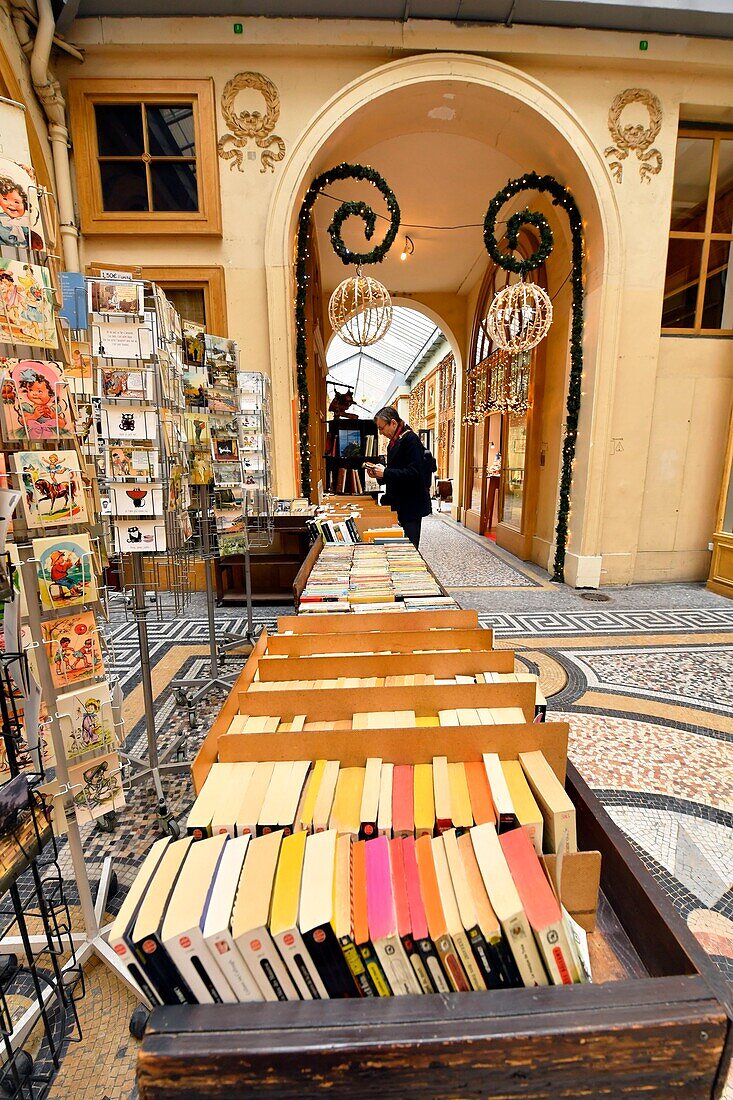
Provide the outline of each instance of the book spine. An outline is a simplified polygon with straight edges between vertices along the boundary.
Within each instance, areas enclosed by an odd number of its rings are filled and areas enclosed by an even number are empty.
[[[234,998],[229,987],[215,963],[210,962],[204,941],[198,929],[191,929],[173,939],[167,940],[165,945],[172,961],[188,984],[199,1003],[232,1003]],[[217,971],[218,985],[214,978],[215,966]]]
[[[504,977],[505,983],[508,987],[517,988],[523,987],[524,983],[513,953],[508,943],[506,936],[502,936],[500,940],[493,945],[501,971]]]
[[[370,940],[358,945],[358,950],[366,971],[369,980],[372,985],[375,995],[382,997],[392,995],[392,991],[381,963]]]
[[[163,1004],[197,1004],[196,999],[188,985],[183,979],[158,937],[155,934],[144,938],[139,944],[132,944],[135,957],[150,981],[159,994]]]
[[[436,992],[447,993],[451,991],[451,986],[445,974],[440,957],[432,940],[427,938],[417,941],[418,950],[431,981]]]
[[[377,942],[375,948],[382,964],[394,996],[420,993],[421,989],[402,946],[399,936],[393,936]]]
[[[299,1000],[298,994],[279,955],[267,929],[260,928],[238,938],[235,942],[260,989],[265,1000],[272,1001]]]
[[[486,985],[472,948],[469,934],[462,929],[452,934],[453,942],[462,964],[467,977],[473,990],[477,991],[486,990]]]
[[[187,835],[191,836],[195,840],[205,839],[211,837],[212,833],[211,824],[204,826],[192,826],[187,828]]]
[[[147,978],[126,942],[122,939],[114,941],[110,941],[109,945],[121,961],[125,965],[135,984],[139,987],[143,1000],[147,1001],[150,1007],[161,1004],[161,999]]]
[[[523,983],[527,987],[544,986],[549,983],[533,936],[525,916],[501,922]]]
[[[506,983],[498,955],[492,943],[488,941],[478,926],[468,929],[468,936],[473,953],[487,989],[493,989],[505,987]]]
[[[377,821],[370,821],[368,822],[361,822],[359,831],[358,840],[364,840],[371,839],[377,836]]]
[[[428,994],[435,992],[435,988],[426,968],[418,946],[414,939],[411,935],[406,935],[401,937],[402,945],[408,960],[412,968],[423,993]]]
[[[549,928],[543,930],[536,935],[552,984],[572,984],[581,981],[569,946],[566,941],[565,932],[561,925],[554,925]]]
[[[262,1001],[263,996],[248,967],[235,945],[234,941],[227,929],[219,933],[208,937],[206,941],[210,953],[220,968],[235,995],[236,999],[241,1002]]]
[[[467,992],[471,990],[471,986],[469,982],[450,936],[446,934],[435,941],[435,946],[452,989],[456,992]]]
[[[303,933],[303,940],[330,998],[350,998],[360,996],[359,990],[345,959],[331,924],[324,924]]]
[[[378,995],[370,980],[369,976],[352,937],[348,935],[344,935],[338,940],[346,962],[362,997],[373,997]]]
[[[328,993],[308,952],[298,929],[292,928],[274,937],[276,945],[299,993],[304,1000],[314,1000],[328,998]]]
[[[436,819],[436,835],[441,835],[445,832],[453,828],[453,824],[451,819]]]
[[[506,832],[518,827],[518,821],[514,813],[503,812],[498,814],[497,826],[497,832],[500,833]]]

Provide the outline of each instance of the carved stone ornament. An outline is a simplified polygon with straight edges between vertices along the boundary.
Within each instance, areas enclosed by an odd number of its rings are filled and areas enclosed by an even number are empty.
[[[231,161],[230,170],[236,168],[243,172],[244,153],[248,140],[252,139],[257,147],[261,149],[261,172],[274,171],[274,163],[283,159],[285,155],[285,141],[273,132],[280,114],[280,99],[276,86],[263,74],[255,72],[242,72],[230,79],[225,86],[221,99],[222,112],[230,133],[220,138],[218,145],[219,157]],[[264,115],[258,111],[242,111],[238,113],[233,108],[239,93],[245,89],[255,89],[262,94],[266,107]]]
[[[651,176],[659,173],[662,167],[663,159],[660,150],[651,147],[660,132],[663,114],[660,99],[649,90],[638,88],[629,88],[618,94],[614,99],[609,110],[608,127],[615,144],[607,148],[604,153],[607,159],[613,156],[609,166],[615,181],[621,184],[623,173],[623,162],[633,151],[640,163],[639,168],[641,181],[649,182]],[[624,109],[634,103],[642,103],[648,112],[649,120],[647,127],[640,124],[622,124],[621,119]]]

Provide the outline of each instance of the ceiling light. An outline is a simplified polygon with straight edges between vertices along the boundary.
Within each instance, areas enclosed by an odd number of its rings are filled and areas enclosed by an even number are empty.
[[[414,253],[414,243],[409,236],[406,236],[400,258],[403,262]]]

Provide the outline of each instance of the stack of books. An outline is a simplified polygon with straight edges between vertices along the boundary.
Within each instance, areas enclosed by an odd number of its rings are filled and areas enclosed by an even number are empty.
[[[340,545],[325,545],[312,570],[300,601],[300,610],[305,613],[355,609],[369,611],[394,609],[396,602],[402,606],[398,609],[428,610],[456,606],[452,598],[445,595],[417,550],[410,543],[388,539],[382,544],[375,542],[350,546]]]
[[[583,935],[560,905],[542,863],[522,828],[500,833],[488,822],[461,834],[452,828],[437,836],[382,836],[360,841],[335,828],[318,833],[274,831],[266,834],[158,841],[152,847],[111,928],[108,942],[152,1004],[295,1000],[411,995],[579,983],[590,979]]]

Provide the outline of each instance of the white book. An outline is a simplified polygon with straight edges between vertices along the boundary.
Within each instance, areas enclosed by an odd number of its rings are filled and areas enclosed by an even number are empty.
[[[147,854],[134,881],[121,905],[120,909],[110,928],[107,942],[125,967],[140,993],[142,1000],[151,1007],[162,1004],[162,1000],[155,989],[148,981],[124,937],[125,932],[136,919],[137,911],[145,894],[147,886],[159,865],[170,839],[166,837],[155,842]]]
[[[366,762],[364,782],[360,812],[360,820],[362,824],[377,823],[380,797],[382,758],[367,758]]]
[[[495,724],[525,724],[527,720],[521,707],[505,707],[503,708],[491,708],[492,716]]]
[[[293,761],[276,761],[274,765],[258,819],[257,831],[258,835],[262,832],[275,830],[280,822],[283,793],[286,789],[289,782],[293,766]]]
[[[392,836],[392,794],[394,765],[390,763],[383,763],[381,768],[380,779],[379,802],[377,820],[377,830],[379,835]]]
[[[311,760],[293,761],[289,779],[283,792],[278,811],[278,825],[292,833],[306,780],[311,764]]]
[[[327,760],[324,769],[313,812],[313,833],[327,830],[339,772],[339,760]]]
[[[439,710],[438,715],[440,726],[455,726],[459,725],[458,715],[456,710],[446,709],[448,710]]]
[[[234,764],[231,771],[222,786],[221,798],[215,806],[212,821],[212,835],[226,833],[229,837],[234,838],[236,834],[236,811],[254,771],[255,763],[243,762]]]
[[[480,707],[477,711],[479,718],[480,724],[485,725],[495,725],[494,720],[490,708]],[[492,674],[485,673],[484,675],[488,676]]]
[[[230,923],[233,907],[250,838],[249,834],[234,839],[225,845],[214,883],[214,888],[203,926],[203,935],[211,956],[224,975],[237,1000],[241,1002],[262,1001],[263,996],[241,954],[237,949],[231,934]]]
[[[498,754],[494,753],[483,753],[483,761],[496,811],[500,833],[503,828],[512,827],[516,822],[514,806]]]

